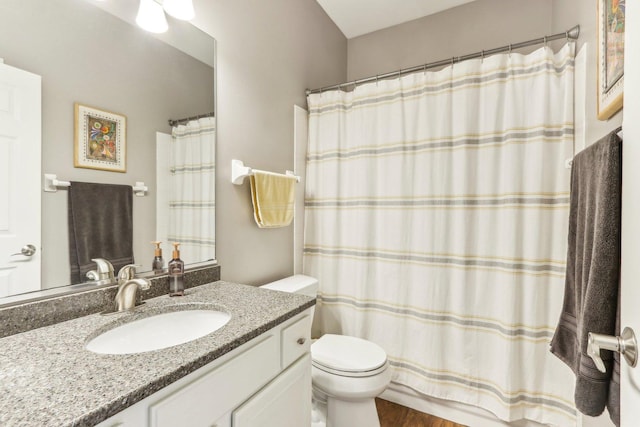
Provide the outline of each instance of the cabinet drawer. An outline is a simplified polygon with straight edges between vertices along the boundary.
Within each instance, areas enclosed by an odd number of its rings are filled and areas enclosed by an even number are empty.
[[[193,427],[210,425],[238,405],[278,374],[280,370],[278,353],[279,353],[277,336],[269,335],[254,346],[190,384],[150,406],[149,411],[151,427],[164,427],[187,426]]]
[[[309,352],[311,343],[310,335],[311,329],[311,323],[312,319],[311,315],[306,315],[283,329],[281,334],[282,348],[282,368],[284,369],[305,353]]]

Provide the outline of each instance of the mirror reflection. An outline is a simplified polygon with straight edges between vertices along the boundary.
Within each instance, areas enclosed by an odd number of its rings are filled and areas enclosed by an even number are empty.
[[[171,20],[163,41],[85,0],[3,0],[0,4],[0,56],[3,60],[1,79],[14,71],[41,77],[35,86],[40,93],[41,105],[32,104],[32,114],[13,114],[10,107],[20,104],[24,90],[2,90],[17,87],[11,80],[0,80],[0,149],[5,157],[4,172],[0,177],[0,195],[7,206],[0,215],[0,305],[6,295],[59,287],[86,280],[86,275],[71,281],[72,246],[68,187],[58,187],[56,192],[43,192],[43,174],[53,174],[62,181],[131,186],[143,181],[148,191],[141,197],[133,195],[131,200],[132,256],[140,271],[151,270],[155,254],[153,241],[162,241],[164,267],[171,258],[171,241],[181,241],[181,257],[186,263],[215,259],[214,200],[215,138],[214,98],[215,80],[215,41],[186,22]],[[106,112],[114,112],[127,119],[123,133],[126,137],[126,171],[118,172],[104,168],[74,168],[74,124],[77,120],[76,103]],[[87,197],[76,202],[78,211],[87,213],[80,237],[107,233],[117,244],[122,237],[121,229],[113,230],[112,218],[122,219],[125,209],[115,206],[113,196],[98,196],[99,204]],[[13,118],[31,117],[32,125],[22,127],[37,135],[36,149],[17,144],[28,139],[33,144],[34,138],[12,134]],[[8,241],[1,240],[18,229],[28,230],[31,234]],[[111,128],[102,133],[101,144],[111,147]],[[30,245],[36,247],[36,253],[26,257],[21,249]],[[31,278],[20,279],[22,268],[31,270]],[[187,53],[209,51],[209,59]],[[36,212],[35,218],[27,218],[27,212]],[[171,127],[169,119],[180,120]],[[9,155],[21,151],[21,157]]]

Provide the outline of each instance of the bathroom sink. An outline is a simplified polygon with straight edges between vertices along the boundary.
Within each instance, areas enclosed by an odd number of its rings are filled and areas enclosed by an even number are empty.
[[[204,336],[221,328],[230,320],[230,315],[221,311],[205,309],[193,309],[189,310],[173,311],[154,315],[129,322],[108,330],[89,340],[86,345],[86,349],[95,353],[104,354],[128,354],[146,352],[170,347],[188,342]]]

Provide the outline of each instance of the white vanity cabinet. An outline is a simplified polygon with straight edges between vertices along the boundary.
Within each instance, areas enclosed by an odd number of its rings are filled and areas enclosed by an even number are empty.
[[[309,352],[310,348],[311,310],[308,309],[175,382],[99,424],[100,427],[139,427],[143,426],[158,427],[186,426],[191,427],[264,427],[309,426],[311,421],[311,364]]]

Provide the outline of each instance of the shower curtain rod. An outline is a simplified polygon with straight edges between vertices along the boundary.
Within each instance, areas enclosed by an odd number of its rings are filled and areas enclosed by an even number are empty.
[[[578,39],[580,31],[580,26],[576,25],[567,31],[522,42],[508,45],[488,50],[484,50],[470,54],[454,57],[409,68],[387,73],[320,88],[311,90],[307,89],[305,94],[321,93],[326,90],[341,89],[346,86],[357,85],[391,77],[398,76],[428,69],[435,68],[471,59],[480,58],[491,55],[504,52],[510,52],[513,50],[544,43],[564,38],[574,40]]]
[[[185,118],[179,119],[169,119],[168,122],[171,127],[175,126],[183,122],[187,122],[191,120],[196,120],[201,118],[212,117],[214,116],[214,112],[210,112],[210,113],[203,114]]]

